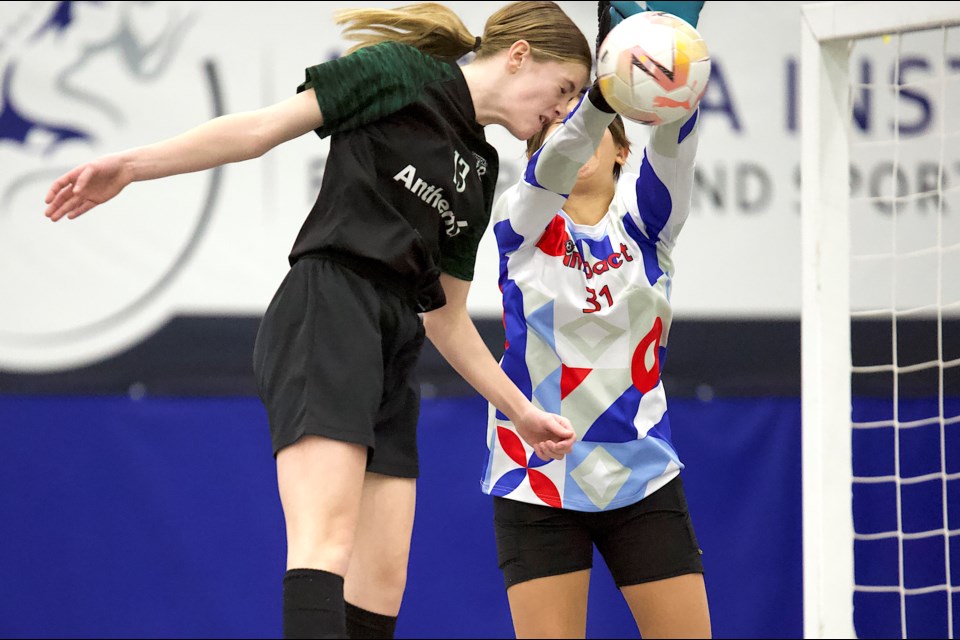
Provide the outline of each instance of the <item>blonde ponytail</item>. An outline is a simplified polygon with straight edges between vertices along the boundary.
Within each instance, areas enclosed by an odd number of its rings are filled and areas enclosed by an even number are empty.
[[[544,1],[522,2],[507,4],[494,13],[487,21],[482,38],[474,37],[455,13],[445,6],[437,3],[420,3],[392,9],[359,9],[338,11],[335,15],[336,23],[343,28],[344,38],[358,43],[347,52],[386,41],[392,41],[407,44],[433,56],[458,59],[471,51],[476,51],[478,58],[488,57],[509,49],[516,41],[525,40],[530,44],[534,59],[579,64],[589,70],[593,64],[593,51],[582,32],[555,2]]]
[[[336,23],[343,28],[344,38],[358,43],[349,49],[348,53],[360,48],[387,41],[397,42],[410,45],[430,55],[449,58],[459,58],[474,49],[476,40],[456,14],[445,6],[435,3],[422,3],[391,9],[359,9],[338,11],[335,15]]]

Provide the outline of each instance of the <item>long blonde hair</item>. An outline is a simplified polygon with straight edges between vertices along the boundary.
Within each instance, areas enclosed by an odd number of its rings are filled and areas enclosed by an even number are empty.
[[[393,9],[359,9],[338,11],[335,15],[336,23],[343,28],[343,34],[346,39],[357,42],[349,51],[386,41],[393,41],[410,45],[430,55],[448,58],[459,58],[474,50],[480,60],[508,49],[517,41],[524,40],[530,44],[534,59],[541,61],[551,60],[582,65],[589,70],[592,66],[592,51],[583,33],[556,3],[547,1],[521,2],[507,4],[489,17],[480,40],[474,37],[456,14],[441,4],[429,2],[409,5]]]

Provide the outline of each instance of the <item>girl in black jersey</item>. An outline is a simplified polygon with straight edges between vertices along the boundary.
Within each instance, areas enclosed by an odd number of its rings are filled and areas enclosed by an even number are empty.
[[[563,458],[575,438],[567,420],[540,411],[505,376],[477,333],[465,306],[478,243],[489,219],[498,167],[497,152],[484,141],[483,126],[497,123],[523,141],[564,112],[568,99],[584,86],[593,62],[590,45],[568,16],[552,2],[515,2],[492,14],[481,38],[475,38],[449,9],[431,2],[392,10],[342,11],[337,20],[360,48],[349,56],[308,69],[296,96],[261,110],[220,117],[169,140],[102,157],[77,167],[55,181],[48,192],[46,214],[52,221],[77,217],[112,198],[132,182],[180,174],[259,157],[277,145],[314,130],[332,139],[322,187],[290,255],[291,268],[264,315],[253,357],[257,382],[269,419],[288,540],[287,574],[284,579],[284,633],[286,637],[392,637],[405,584],[418,468],[415,434],[420,393],[413,372],[425,333],[464,378],[510,419],[541,458]],[[477,56],[461,68],[455,61],[473,50]]]

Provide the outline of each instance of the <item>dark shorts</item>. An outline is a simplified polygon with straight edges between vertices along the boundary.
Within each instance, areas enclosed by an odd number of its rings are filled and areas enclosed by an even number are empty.
[[[494,519],[499,563],[507,588],[524,581],[592,569],[594,544],[602,555],[618,588],[694,573],[703,573],[701,555],[688,510],[681,480],[679,475],[666,485],[638,503],[610,511],[583,512],[531,504],[499,497],[494,497]]]
[[[368,471],[410,479],[419,476],[416,436],[420,397],[415,368],[424,340],[423,323],[410,301],[332,261],[315,258],[304,258],[295,263],[280,286],[263,317],[254,348],[254,371],[261,399],[266,407],[274,454],[308,434],[368,446]]]

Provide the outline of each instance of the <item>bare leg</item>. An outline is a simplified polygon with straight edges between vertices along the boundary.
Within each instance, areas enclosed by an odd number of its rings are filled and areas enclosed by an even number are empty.
[[[286,524],[288,550],[287,555],[287,569],[314,569],[345,576],[352,551],[359,514],[367,455],[367,447],[308,435],[277,454],[278,486]]]
[[[346,576],[345,587],[345,598],[347,602],[362,609],[385,616],[397,616],[405,587],[415,509],[416,484],[413,479],[391,477],[367,472],[364,484],[354,550]]]
[[[517,638],[584,638],[586,633],[586,619],[590,574],[590,569],[571,573],[532,580],[514,585],[507,592]]]
[[[711,630],[709,612],[703,575],[698,573],[694,573],[648,583],[623,587],[621,590],[632,612],[641,635],[646,640],[657,638],[711,638]]]

